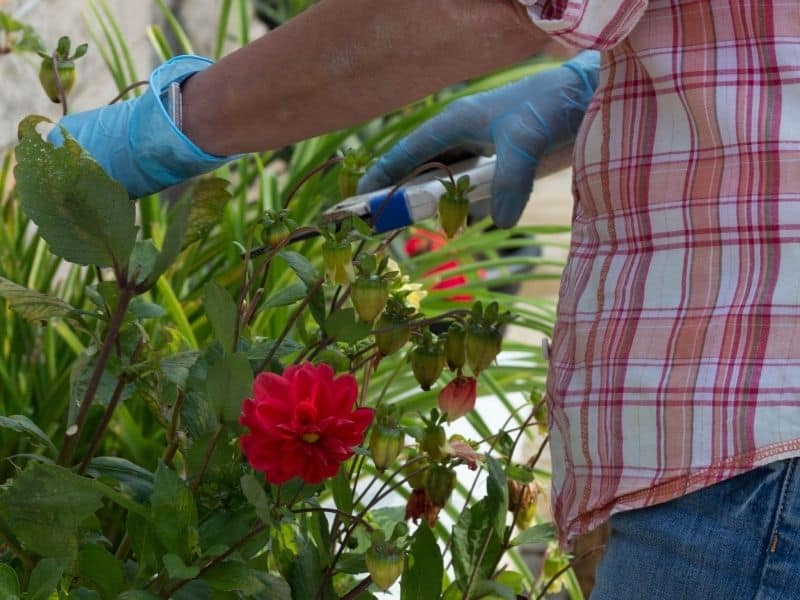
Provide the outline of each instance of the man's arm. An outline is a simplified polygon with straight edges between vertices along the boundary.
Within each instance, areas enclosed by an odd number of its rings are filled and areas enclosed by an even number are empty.
[[[355,124],[397,108],[458,81],[481,75],[527,58],[544,45],[549,38],[534,26],[518,0],[323,0],[303,14],[189,79],[183,86],[183,132],[203,150],[218,155],[271,149]]]

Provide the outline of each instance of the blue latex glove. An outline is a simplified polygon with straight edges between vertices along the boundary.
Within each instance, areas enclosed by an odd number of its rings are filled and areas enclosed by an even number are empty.
[[[220,157],[205,153],[180,131],[171,119],[160,97],[172,82],[181,82],[212,64],[211,60],[196,56],[177,56],[160,66],[150,75],[148,92],[136,98],[94,110],[68,115],[61,119],[47,139],[58,146],[63,143],[62,127],[98,162],[110,176],[122,183],[132,198],[142,197],[216,168],[236,157]]]
[[[359,183],[358,193],[366,193],[391,185],[420,165],[449,150],[466,147],[489,153],[494,152],[497,158],[496,171],[492,187],[491,216],[498,227],[510,227],[517,223],[530,195],[538,162],[543,155],[573,142],[587,107],[597,85],[600,59],[597,52],[585,51],[559,67],[533,75],[504,87],[458,99],[398,143],[369,169]]]

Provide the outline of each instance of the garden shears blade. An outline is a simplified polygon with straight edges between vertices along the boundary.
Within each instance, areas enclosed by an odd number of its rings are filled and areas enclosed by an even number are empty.
[[[406,227],[437,215],[439,200],[445,189],[440,180],[442,171],[434,170],[412,179],[397,189],[393,186],[348,198],[324,212],[322,219],[323,223],[338,223],[350,217],[359,217],[372,227],[374,233],[382,233]],[[465,175],[469,176],[471,188],[467,195],[471,205],[484,201],[488,201],[491,195],[491,184],[495,170],[495,156],[470,158],[454,164],[450,167],[455,180]]]

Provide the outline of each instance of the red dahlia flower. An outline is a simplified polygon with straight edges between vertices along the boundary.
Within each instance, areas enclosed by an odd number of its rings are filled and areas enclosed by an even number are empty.
[[[253,398],[245,400],[240,423],[250,429],[250,434],[240,437],[241,447],[253,468],[264,473],[270,483],[279,484],[298,477],[310,484],[317,484],[335,475],[341,463],[353,455],[353,448],[361,443],[373,417],[373,410],[368,408],[354,408],[358,393],[357,382],[352,375],[344,375],[334,378],[334,370],[324,362],[316,366],[308,363],[289,367],[282,374],[262,373],[255,378]]]

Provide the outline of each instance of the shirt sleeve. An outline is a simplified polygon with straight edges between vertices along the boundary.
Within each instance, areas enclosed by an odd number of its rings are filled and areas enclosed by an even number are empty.
[[[648,0],[520,0],[536,25],[562,43],[573,47],[606,50],[615,46],[625,39],[635,26],[648,7]]]

